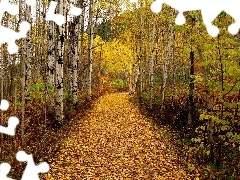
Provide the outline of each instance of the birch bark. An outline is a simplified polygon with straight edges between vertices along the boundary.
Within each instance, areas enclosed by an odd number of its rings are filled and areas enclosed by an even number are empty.
[[[92,71],[93,61],[92,54],[93,48],[92,50],[93,44],[93,10],[94,4],[93,0],[90,0],[89,11],[89,34],[88,51],[88,73],[87,90],[87,98],[90,102],[91,99],[92,93]]]
[[[154,94],[153,93],[154,76],[154,58],[153,60],[154,56],[154,49],[155,33],[155,29],[156,19],[156,15],[154,15],[154,20],[152,24],[152,41],[151,48],[150,63],[150,67],[149,71],[150,77],[150,109],[152,109],[153,101]]]
[[[56,114],[55,119],[57,124],[61,124],[63,120],[64,117],[63,112],[63,62],[64,50],[65,32],[65,26],[64,24],[61,26],[56,26],[58,39],[57,48],[57,52],[56,69],[56,97],[55,112]],[[65,1],[63,0],[59,0],[59,13],[63,15],[66,14],[65,5]]]
[[[171,28],[172,26],[172,22],[170,22],[168,28],[168,40],[166,48],[165,57],[165,59],[163,63],[163,67],[162,71],[163,75],[162,93],[162,100],[161,113],[163,109],[163,104],[165,100],[165,91],[167,79],[168,73],[168,69],[169,61],[170,51],[172,36],[172,32]],[[171,11],[171,14],[173,14],[173,11]]]

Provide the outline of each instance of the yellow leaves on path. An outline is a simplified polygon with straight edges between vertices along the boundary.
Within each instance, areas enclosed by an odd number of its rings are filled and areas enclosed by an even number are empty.
[[[130,102],[126,93],[117,93],[115,94],[109,94],[99,98],[95,103],[93,108],[87,112],[87,115],[77,123],[73,129],[71,134],[63,143],[59,152],[51,165],[50,172],[44,177],[49,180],[64,179],[121,179],[189,179],[187,174],[178,164],[176,155],[173,151],[169,152],[168,146],[165,140],[154,131],[150,122],[146,117],[141,114],[136,106]]]

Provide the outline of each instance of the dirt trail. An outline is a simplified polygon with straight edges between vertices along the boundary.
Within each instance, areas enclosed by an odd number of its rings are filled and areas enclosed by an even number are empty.
[[[51,169],[45,176],[47,180],[68,179],[78,180],[83,179],[168,179],[190,179],[184,170],[177,162],[177,156],[173,149],[169,148],[169,142],[153,129],[150,121],[144,116],[140,112],[136,106],[129,101],[129,95],[125,93],[116,93],[102,96],[95,103],[93,109],[89,110],[84,118],[79,121],[75,128],[71,133],[68,139],[64,141],[59,152],[56,157],[50,165]]]

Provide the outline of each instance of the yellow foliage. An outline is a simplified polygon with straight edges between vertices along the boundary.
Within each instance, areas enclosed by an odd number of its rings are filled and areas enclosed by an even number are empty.
[[[98,35],[94,40],[94,47],[97,47],[94,49],[95,57],[96,59],[100,60],[101,65],[101,69],[102,67],[110,73],[129,72],[130,70],[130,65],[134,62],[136,55],[129,45],[121,42],[115,39],[111,41],[107,42],[104,42]],[[99,52],[101,52],[101,58],[100,56],[99,58],[100,54]]]

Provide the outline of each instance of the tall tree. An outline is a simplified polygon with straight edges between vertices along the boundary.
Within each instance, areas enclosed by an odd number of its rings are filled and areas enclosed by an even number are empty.
[[[77,82],[78,78],[78,64],[79,54],[78,52],[80,48],[78,41],[79,42],[80,27],[79,23],[81,19],[81,15],[80,17],[73,17],[72,23],[71,21],[68,30],[69,28],[70,40],[70,53],[71,63],[71,93],[74,106],[75,105],[77,104],[78,94],[77,95],[78,89],[77,91],[78,86]],[[79,0],[76,4],[76,6],[79,6],[80,2]]]
[[[154,16],[154,20],[152,24],[152,39],[151,48],[150,63],[149,68],[150,66],[149,70],[150,78],[150,108],[152,109],[153,102],[153,98],[154,94],[153,93],[154,77],[154,49],[155,35],[155,31],[156,17],[156,13]]]
[[[140,98],[143,91],[143,61],[142,63],[143,59],[143,19],[142,15],[143,11],[139,11],[140,21],[140,43],[139,47],[140,45],[139,60],[139,65],[140,81]],[[143,4],[142,0],[140,0],[140,10],[143,6]]]
[[[66,38],[65,35],[65,26],[64,24],[60,26],[56,26],[57,34],[58,38],[57,49],[56,70],[56,99],[55,112],[56,114],[55,119],[57,124],[61,124],[63,120],[64,116],[63,111],[63,65],[64,47],[64,42]],[[59,4],[58,10],[59,8],[59,14],[65,15],[66,13],[66,8],[65,10],[66,5],[66,1],[62,0],[58,0]]]
[[[170,60],[170,51],[172,40],[173,31],[172,28],[172,22],[170,22],[168,26],[168,32],[167,30],[168,36],[167,44],[166,46],[165,57],[163,62],[162,71],[163,76],[162,77],[163,81],[162,79],[162,96],[161,100],[162,104],[160,111],[162,115],[163,112],[163,108],[165,99],[165,90],[167,81],[168,73],[168,67]],[[175,10],[171,9],[171,16],[173,15],[174,11]]]
[[[56,58],[55,49],[55,29],[54,22],[50,21],[48,24],[48,32],[47,30],[48,38],[48,83],[53,86],[55,85],[54,83],[55,81],[54,82],[55,77],[54,79],[55,71],[55,67],[54,63]]]
[[[29,92],[31,76],[31,67],[32,51],[33,44],[30,37],[31,29],[30,30],[28,33],[28,37],[25,40],[25,50],[23,51],[27,52],[21,55],[24,55],[25,67],[25,93],[26,103],[30,101],[30,96]],[[31,9],[32,9],[30,5],[25,5],[25,20],[29,22],[32,26]]]
[[[89,22],[88,20],[89,31],[88,48],[88,73],[87,94],[87,98],[90,102],[91,99],[92,93],[92,75],[93,59],[93,55],[92,57],[93,49],[93,21],[94,5],[94,1],[92,0],[90,0],[89,9]]]

